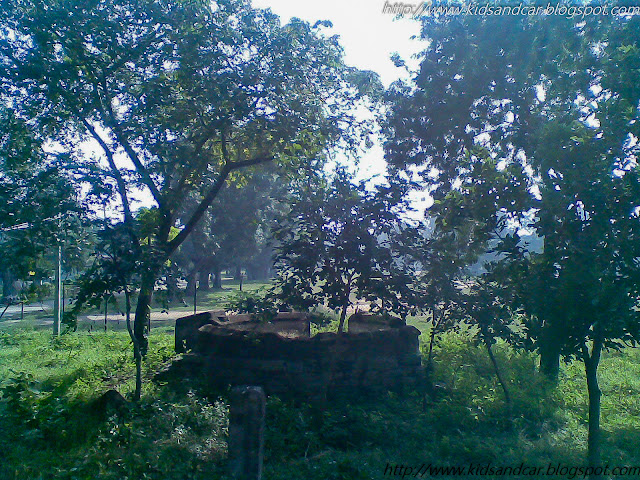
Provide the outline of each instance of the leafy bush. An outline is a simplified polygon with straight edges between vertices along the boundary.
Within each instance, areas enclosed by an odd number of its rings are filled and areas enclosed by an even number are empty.
[[[54,294],[54,285],[51,283],[43,283],[40,285],[35,282],[31,282],[26,292],[26,297],[29,302],[37,301],[41,303],[44,299],[49,298]]]
[[[33,375],[25,372],[18,372],[12,371],[13,375],[0,384],[0,400],[4,405],[6,414],[11,416],[21,423],[30,426],[35,426],[36,418],[36,410],[40,392],[34,379]]]
[[[277,315],[279,304],[268,290],[260,289],[252,292],[237,292],[226,302],[225,307],[228,310],[239,313],[247,313],[254,314],[259,321],[268,321]]]

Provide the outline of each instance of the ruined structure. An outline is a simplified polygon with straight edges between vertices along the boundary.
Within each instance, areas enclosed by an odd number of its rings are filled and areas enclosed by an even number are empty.
[[[392,328],[399,328],[405,325],[404,323],[400,318],[372,313],[366,312],[356,312],[348,318],[348,332],[353,333],[372,332],[382,330],[386,330]]]
[[[185,353],[182,358],[174,362],[165,375],[181,378],[187,376],[200,378],[206,386],[216,389],[230,385],[261,385],[267,393],[313,401],[324,399],[328,396],[370,393],[413,387],[420,383],[422,376],[421,360],[418,341],[419,330],[402,322],[383,320],[369,314],[360,314],[349,323],[351,331],[343,334],[325,333],[310,336],[310,320],[308,314],[294,313],[281,313],[269,322],[257,322],[246,316],[224,315],[220,312],[208,312],[181,318],[176,323],[176,351]]]

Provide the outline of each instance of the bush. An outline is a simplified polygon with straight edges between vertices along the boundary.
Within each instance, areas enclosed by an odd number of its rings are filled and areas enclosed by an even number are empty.
[[[269,292],[263,289],[260,289],[253,292],[237,292],[225,303],[225,309],[238,313],[247,313],[254,314],[259,321],[269,321],[277,315],[279,306],[276,300],[271,296]]]

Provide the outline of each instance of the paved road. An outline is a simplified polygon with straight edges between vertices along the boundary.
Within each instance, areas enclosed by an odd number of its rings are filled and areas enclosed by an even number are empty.
[[[152,329],[154,324],[161,325],[172,325],[175,321],[178,318],[192,314],[192,310],[172,310],[168,311],[157,311],[151,312]],[[17,325],[21,323],[21,305],[8,306],[7,310],[0,320],[0,325]],[[104,314],[89,314],[87,315],[79,315],[78,320],[79,324],[83,324],[94,328],[99,328],[104,325]],[[36,304],[24,305],[24,313],[43,312],[52,316],[53,313],[53,306],[51,301],[41,304]],[[115,323],[124,325],[125,321],[125,316],[118,313],[110,313],[107,316],[107,324]],[[54,319],[47,317],[29,321],[38,325],[52,325]],[[5,305],[0,308],[0,314],[5,309]],[[205,311],[205,309],[199,309],[199,311]]]
[[[24,312],[51,312],[53,308],[53,301],[44,301],[41,305],[40,303],[34,304],[24,304]],[[3,319],[9,317],[17,315],[21,315],[22,307],[20,304],[7,306],[5,305],[0,305],[0,315],[4,311]]]

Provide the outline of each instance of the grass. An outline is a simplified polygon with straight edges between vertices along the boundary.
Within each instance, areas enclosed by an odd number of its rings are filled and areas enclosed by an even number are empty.
[[[554,389],[535,373],[536,358],[499,342],[495,351],[513,395],[513,418],[505,418],[503,397],[486,354],[467,334],[443,334],[435,349],[437,393],[423,411],[422,398],[415,391],[332,404],[325,412],[273,398],[268,401],[264,477],[269,480],[312,479],[383,479],[386,466],[427,464],[460,466],[490,462],[494,465],[585,465],[587,425],[584,372],[580,363],[564,364],[559,385]],[[227,402],[223,391],[218,398],[204,398],[187,384],[176,387],[154,384],[150,378],[173,354],[173,336],[171,327],[152,329],[142,402],[126,411],[101,410],[95,400],[109,388],[116,388],[127,398],[133,390],[133,365],[128,335],[122,330],[99,333],[75,332],[53,340],[46,328],[13,328],[0,331],[0,479],[17,479],[226,479]],[[611,465],[640,465],[640,350],[628,349],[622,352],[610,352],[603,358],[600,377],[603,392],[602,423],[604,434],[603,458]],[[410,321],[426,331],[423,318]],[[508,478],[533,478],[515,475]]]

